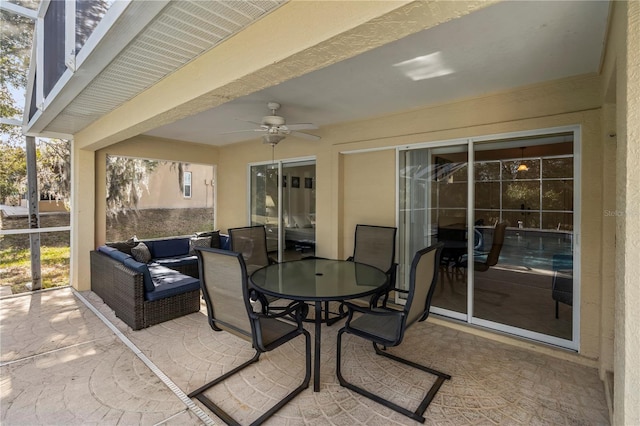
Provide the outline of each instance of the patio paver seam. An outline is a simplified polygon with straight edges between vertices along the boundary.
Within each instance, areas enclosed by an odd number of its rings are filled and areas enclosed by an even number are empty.
[[[73,288],[71,289],[74,296],[84,303],[107,327],[113,331],[116,336],[169,388],[185,405],[191,411],[206,425],[216,425],[216,423],[199,407],[159,368],[128,338],[79,292]]]
[[[111,337],[101,337],[103,338],[94,339],[87,341],[54,349],[36,354],[21,358],[3,362],[0,362],[0,367],[2,367],[21,362],[44,356],[52,354],[61,351],[97,342],[103,340],[109,339]]]

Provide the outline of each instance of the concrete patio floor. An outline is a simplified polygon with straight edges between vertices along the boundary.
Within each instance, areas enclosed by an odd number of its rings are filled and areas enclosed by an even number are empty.
[[[139,331],[132,331],[92,292],[77,293],[69,288],[0,298],[0,422],[4,425],[140,424],[192,425],[222,423],[214,414],[184,395],[252,356],[253,351],[247,343],[227,333],[211,331],[206,319],[206,310]],[[592,425],[609,424],[603,385],[595,369],[470,334],[426,321],[411,328],[401,346],[391,351],[453,375],[452,380],[445,382],[425,414],[426,424],[443,425],[543,424],[554,425]],[[314,393],[311,386],[267,422],[274,425],[409,425],[418,423],[339,386],[335,374],[336,336],[341,324],[322,329],[321,392]],[[248,424],[285,392],[298,384],[303,374],[304,340],[299,337],[275,351],[262,355],[260,362],[207,393],[243,424]],[[384,393],[395,401],[415,407],[433,378],[376,356],[368,342],[346,335],[343,350],[345,376]],[[97,314],[85,304],[84,299],[96,308]],[[112,323],[111,328],[99,316]]]

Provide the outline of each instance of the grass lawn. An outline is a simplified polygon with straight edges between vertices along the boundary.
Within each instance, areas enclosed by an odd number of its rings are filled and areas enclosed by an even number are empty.
[[[213,208],[198,208],[196,209],[153,209],[133,211],[126,215],[108,219],[107,234],[107,241],[125,240],[135,235],[141,239],[193,234],[195,232],[213,230]],[[29,237],[25,234],[0,236],[0,286],[10,286],[13,294],[30,291],[26,285],[32,282],[29,243]],[[42,288],[48,288],[69,285],[70,231],[57,231],[41,234],[41,274]],[[29,224],[24,216],[9,218],[0,216],[0,229],[25,229]],[[42,226],[65,226],[69,224],[69,213],[63,214],[42,215]]]
[[[5,286],[11,285],[13,294],[28,291],[26,285],[31,282],[31,274],[30,253],[30,249],[18,249],[14,248],[0,249],[0,285]],[[41,260],[42,288],[46,288],[69,285],[69,267],[70,247],[53,247],[41,246]]]

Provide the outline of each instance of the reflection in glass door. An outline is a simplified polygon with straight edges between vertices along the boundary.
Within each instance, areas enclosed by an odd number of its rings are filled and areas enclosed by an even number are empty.
[[[251,224],[264,224],[267,232],[267,248],[273,258],[277,257],[279,261],[291,260],[315,254],[315,228],[316,218],[315,197],[316,189],[315,160],[298,160],[250,166],[250,220]]]
[[[462,319],[466,318],[467,308],[467,285],[460,266],[467,251],[467,216],[468,195],[467,142],[457,145],[406,151],[402,152],[400,158],[400,186],[399,191],[401,199],[400,230],[400,277],[399,282],[404,283],[408,282],[408,269],[411,264],[413,254],[420,249],[439,241],[444,242],[441,266],[436,290],[433,296],[432,306],[437,309],[446,309],[452,316]]]
[[[501,324],[505,331],[526,330],[531,333],[527,337],[542,335],[569,341],[573,341],[573,257],[574,197],[573,138],[570,133],[518,139],[480,142],[474,146],[476,160],[474,164],[475,198],[474,214],[478,229],[482,234],[482,244],[474,250],[473,286],[474,323],[481,324],[487,322]],[[545,339],[553,344],[558,341]]]
[[[400,251],[399,284],[408,282],[407,272],[414,252],[439,240],[445,243],[438,281],[432,304],[433,312],[470,323],[573,349],[578,347],[579,311],[572,308],[579,299],[576,258],[577,246],[573,231],[578,225],[578,214],[575,210],[575,145],[574,130],[561,132],[499,139],[468,140],[463,143],[449,142],[399,151],[399,243]]]

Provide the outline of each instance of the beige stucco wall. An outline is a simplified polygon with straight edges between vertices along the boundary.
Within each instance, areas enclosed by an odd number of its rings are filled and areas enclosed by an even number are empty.
[[[162,162],[149,177],[147,188],[143,193],[138,204],[138,209],[171,208],[198,208],[213,207],[213,194],[214,166],[191,163],[183,163],[183,172],[192,172],[191,197],[185,197],[179,184],[177,165],[167,162]]]
[[[638,277],[640,273],[640,194],[640,170],[637,165],[640,154],[640,48],[640,3],[635,1],[616,4],[614,17],[619,31],[612,43],[615,47],[617,146],[617,182],[616,205],[617,235],[616,256],[615,339],[614,370],[615,380],[614,395],[624,395],[624,398],[616,397],[614,403],[614,424],[640,424],[640,310],[640,288]]]
[[[343,230],[341,249],[338,253],[338,258],[345,258],[353,254],[355,228],[357,224],[365,224],[383,226],[396,226],[396,201],[395,196],[396,170],[395,149],[387,150],[348,154],[344,154],[340,157],[343,164],[343,173],[341,180],[343,187],[343,194],[341,200],[341,226]]]

